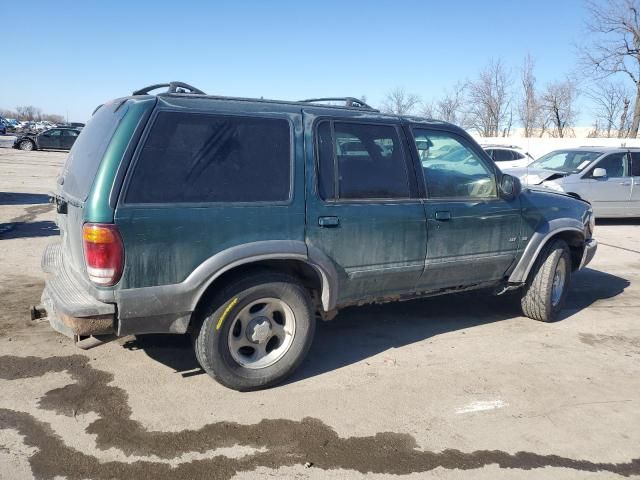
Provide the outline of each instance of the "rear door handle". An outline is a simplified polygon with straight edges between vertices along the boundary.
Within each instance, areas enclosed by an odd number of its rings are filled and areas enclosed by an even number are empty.
[[[621,182],[620,185],[625,186],[630,186],[631,184],[631,182]]]
[[[334,228],[339,226],[339,218],[335,216],[323,216],[318,218],[318,224],[320,227],[329,228]]]
[[[439,221],[449,221],[451,218],[451,213],[448,211],[436,211],[435,214],[435,219]]]

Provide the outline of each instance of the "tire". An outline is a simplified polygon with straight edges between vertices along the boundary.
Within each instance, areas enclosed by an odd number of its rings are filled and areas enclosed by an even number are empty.
[[[203,306],[200,316],[193,331],[195,354],[202,368],[213,378],[226,387],[240,391],[252,391],[271,387],[281,382],[296,370],[304,359],[311,345],[315,331],[315,315],[310,295],[295,278],[277,272],[263,272],[232,282]]]
[[[552,322],[556,320],[564,305],[570,284],[571,270],[571,256],[567,243],[559,238],[549,242],[540,253],[530,273],[521,298],[521,305],[524,315],[532,319],[545,322]]]
[[[35,149],[35,146],[33,142],[29,140],[22,140],[19,144],[18,146],[20,150],[27,151],[31,151]]]

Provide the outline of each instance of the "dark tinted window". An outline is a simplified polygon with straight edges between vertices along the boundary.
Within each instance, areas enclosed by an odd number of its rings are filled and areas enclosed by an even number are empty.
[[[331,126],[329,122],[323,122],[318,126],[317,135],[318,161],[318,190],[321,198],[326,199],[331,199],[335,198],[334,160],[333,143],[332,141]]]
[[[120,104],[105,104],[99,108],[91,118],[74,144],[68,156],[63,172],[64,183],[63,188],[65,192],[81,200],[85,200],[91,187],[107,147],[121,119],[127,111],[127,105],[117,108]]]
[[[158,116],[137,161],[125,200],[135,203],[285,201],[290,197],[290,129],[288,121],[279,119],[228,117],[172,112],[162,112]]]
[[[521,153],[514,151],[511,152],[514,160],[518,160],[526,158],[525,157],[525,155]]]
[[[74,130],[63,130],[63,136],[72,137],[76,137],[78,136],[78,132]]]
[[[625,176],[625,153],[616,153],[609,155],[595,165],[595,168],[602,168],[606,170],[608,177],[621,177]]]
[[[342,123],[334,122],[333,143],[329,144],[330,130],[326,127],[318,131],[319,177],[319,190],[324,199],[332,198],[331,193],[339,199],[363,199],[408,198],[410,193],[407,167],[396,128],[389,126]],[[337,188],[330,182],[336,165],[338,170],[338,181]]]
[[[632,166],[631,170],[632,172],[632,176],[636,177],[640,177],[640,152],[631,152]]]
[[[502,149],[495,149],[494,151],[493,158],[495,162],[509,161],[514,159],[514,157],[511,151]]]
[[[43,135],[50,137],[57,137],[61,136],[62,131],[60,130],[51,130],[44,132]]]

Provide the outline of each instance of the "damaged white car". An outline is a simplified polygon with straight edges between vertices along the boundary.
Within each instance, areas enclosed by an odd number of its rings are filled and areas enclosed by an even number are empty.
[[[554,151],[547,154],[530,164],[527,168],[505,169],[506,173],[519,177],[523,185],[531,187],[535,186],[565,193],[591,202],[596,217],[640,217],[640,148],[581,147]]]

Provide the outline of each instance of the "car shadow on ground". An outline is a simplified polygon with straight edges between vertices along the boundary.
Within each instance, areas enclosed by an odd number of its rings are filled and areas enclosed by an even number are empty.
[[[521,316],[518,299],[515,294],[496,297],[485,291],[454,294],[404,302],[348,308],[343,310],[332,322],[318,322],[315,338],[307,359],[301,367],[286,383],[293,383],[353,364],[393,348],[398,348],[449,332],[510,319]],[[144,350],[149,357],[168,366],[185,377],[204,373],[200,368],[194,355],[190,339],[188,335],[140,335],[126,341],[122,346],[131,350]],[[572,290],[569,295],[561,320],[566,319],[595,302],[617,296],[630,284],[628,280],[596,270],[586,269],[574,275]]]
[[[0,223],[0,240],[8,239],[44,237],[59,235],[59,230],[55,222],[49,221],[37,221],[33,222],[24,222]]]
[[[45,204],[49,202],[48,195],[44,194],[29,193],[7,192],[0,192],[0,205],[26,205]]]

